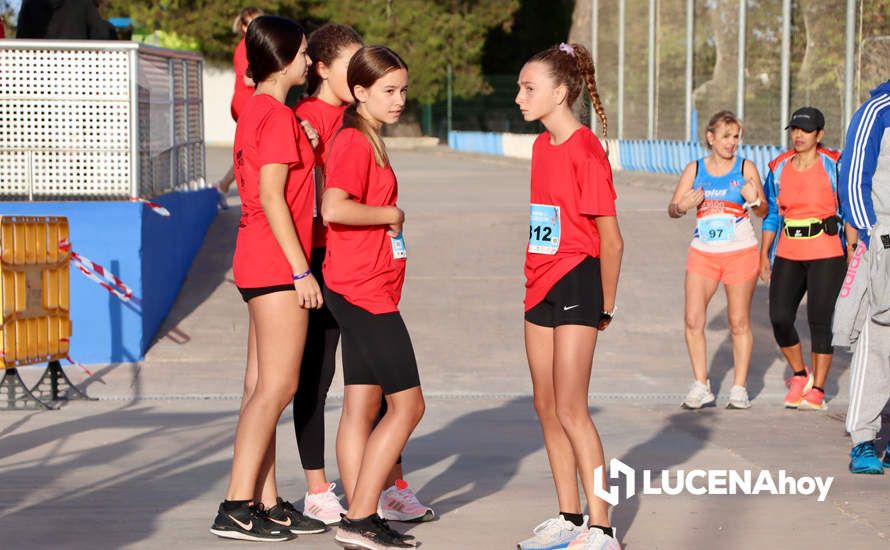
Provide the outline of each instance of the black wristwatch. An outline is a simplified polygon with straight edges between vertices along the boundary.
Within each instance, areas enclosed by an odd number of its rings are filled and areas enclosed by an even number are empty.
[[[617,303],[613,308],[611,312],[601,311],[600,322],[606,321],[609,322],[613,321],[614,316],[618,309]]]

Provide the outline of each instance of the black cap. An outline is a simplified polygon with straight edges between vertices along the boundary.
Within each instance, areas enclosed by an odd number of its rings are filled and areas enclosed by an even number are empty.
[[[821,111],[813,107],[803,107],[794,112],[785,129],[795,128],[799,128],[807,132],[811,132],[823,129],[825,124],[824,116]]]

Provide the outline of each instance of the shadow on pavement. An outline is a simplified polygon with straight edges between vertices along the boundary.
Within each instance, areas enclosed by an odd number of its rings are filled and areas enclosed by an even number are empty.
[[[208,413],[168,413],[154,407],[118,409],[40,428],[5,435],[0,443],[0,455],[12,457],[40,447],[48,447],[35,459],[7,460],[2,473],[4,483],[0,508],[0,530],[3,534],[3,546],[9,548],[78,548],[91,547],[119,548],[146,540],[155,533],[157,515],[186,502],[195,500],[229,474],[230,459],[207,460],[232,445],[232,427],[237,411]],[[77,440],[96,430],[107,432],[107,439],[86,447]],[[167,456],[159,456],[157,449],[176,449]],[[192,432],[198,429],[205,434],[197,443]],[[207,510],[207,527],[212,520],[213,510]],[[109,472],[105,477],[95,475],[104,468]],[[52,486],[71,487],[66,490],[52,490]]]
[[[637,473],[635,477],[635,495],[629,499],[622,501],[613,510],[611,523],[617,527],[619,540],[630,529],[638,514],[640,505],[640,493],[643,489],[642,470],[647,469],[652,471],[653,486],[660,486],[660,482],[654,482],[659,478],[661,470],[668,470],[687,461],[705,447],[711,436],[712,428],[707,424],[715,412],[714,408],[697,411],[682,411],[670,415],[661,429],[652,437],[628,450],[619,460],[634,468]],[[630,545],[621,547],[630,550]]]
[[[433,505],[441,517],[466,504],[484,498],[500,491],[515,477],[523,460],[543,447],[543,439],[531,397],[519,397],[503,403],[501,406],[472,412],[458,417],[439,430],[410,440],[404,453],[406,474],[450,460],[451,464],[427,483],[417,493],[421,501]]]

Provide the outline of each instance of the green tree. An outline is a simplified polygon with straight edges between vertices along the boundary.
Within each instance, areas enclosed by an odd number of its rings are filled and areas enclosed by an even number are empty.
[[[431,104],[445,96],[446,68],[450,62],[454,75],[454,94],[458,97],[470,97],[488,92],[489,88],[482,77],[481,62],[488,29],[509,27],[514,12],[519,6],[519,0],[477,0],[473,1],[441,0],[343,0],[338,2],[313,1],[308,14],[317,19],[334,21],[355,26],[369,44],[382,44],[392,48],[404,58],[410,69],[410,96],[422,104]]]
[[[266,12],[288,16],[303,22],[310,30],[327,21],[350,24],[363,34],[366,42],[388,45],[403,57],[411,69],[411,98],[428,105],[445,96],[446,64],[452,64],[454,75],[454,92],[457,97],[470,97],[489,91],[480,71],[487,32],[493,28],[509,29],[513,14],[519,6],[519,0],[344,0],[336,2],[317,0],[272,0],[251,2]],[[124,0],[114,2],[107,15],[127,15],[133,18],[136,26],[151,31],[159,29],[196,39],[202,51],[210,60],[229,60],[236,40],[231,31],[232,22],[242,5],[225,0]]]

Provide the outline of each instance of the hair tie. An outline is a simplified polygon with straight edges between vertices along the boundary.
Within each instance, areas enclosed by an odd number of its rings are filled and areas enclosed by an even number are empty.
[[[569,44],[565,43],[561,43],[559,46],[559,50],[566,53],[571,56],[574,57],[575,55],[575,51],[574,47]]]

